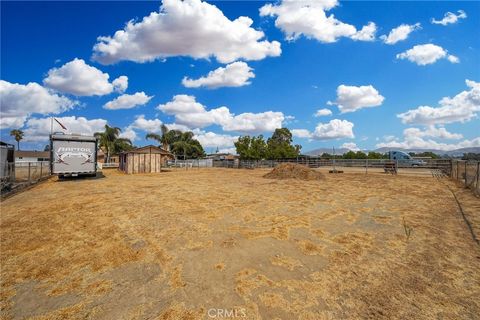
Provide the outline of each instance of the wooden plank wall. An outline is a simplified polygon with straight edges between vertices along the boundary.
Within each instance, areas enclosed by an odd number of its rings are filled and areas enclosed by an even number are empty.
[[[166,160],[161,154],[157,154],[153,153],[151,154],[147,153],[143,154],[137,153],[132,153],[127,155],[126,167],[124,172],[128,174],[143,173],[159,173]]]

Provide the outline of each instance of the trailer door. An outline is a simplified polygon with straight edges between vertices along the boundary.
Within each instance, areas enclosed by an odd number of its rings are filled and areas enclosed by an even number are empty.
[[[96,172],[96,162],[95,149],[96,147],[95,142],[89,141],[79,141],[57,140],[53,140],[52,147],[53,158],[52,159],[52,174],[71,173],[92,173]]]

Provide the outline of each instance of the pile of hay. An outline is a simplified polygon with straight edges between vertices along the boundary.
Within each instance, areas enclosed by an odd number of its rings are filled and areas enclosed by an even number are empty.
[[[285,163],[278,165],[270,172],[264,175],[264,178],[275,179],[289,179],[310,180],[316,180],[323,179],[323,175],[319,172],[302,165],[291,163]]]

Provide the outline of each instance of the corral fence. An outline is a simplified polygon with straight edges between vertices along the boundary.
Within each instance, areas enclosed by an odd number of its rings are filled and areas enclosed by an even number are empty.
[[[36,161],[32,162],[26,162],[6,163],[1,173],[1,187],[2,193],[7,192],[17,187],[24,185],[28,185],[36,183],[50,176],[50,166],[48,161]]]
[[[310,158],[291,158],[289,159],[263,160],[220,160],[214,161],[214,167],[246,168],[250,169],[255,168],[272,168],[282,163],[292,163],[301,164],[311,168],[324,168],[337,169],[348,168],[357,169],[354,171],[363,171],[368,173],[369,170],[378,171],[383,171],[387,164],[392,164],[400,172],[410,172],[413,170],[418,173],[422,172],[431,176],[431,170],[437,170],[441,172],[445,175],[450,175],[452,165],[450,159],[430,159],[418,161],[416,160],[408,160],[404,161],[400,160],[394,161],[387,159],[332,159]]]
[[[480,161],[472,160],[452,160],[451,169],[451,175],[452,179],[456,180],[463,184],[467,188],[471,188],[476,195],[480,195]]]
[[[186,169],[191,168],[210,168],[214,166],[213,164],[213,160],[211,159],[192,159],[182,160],[176,159],[174,160],[168,160],[167,163],[167,167],[170,168],[182,168]]]
[[[376,171],[383,171],[387,164],[393,165],[397,172],[403,173],[416,172],[431,175],[433,169],[445,175],[451,176],[452,164],[452,160],[448,159],[434,159],[406,161],[399,160],[395,161],[387,159],[332,159],[310,158],[289,158],[287,159],[263,160],[251,160],[229,159],[218,160],[212,159],[200,159],[172,160],[167,163],[167,167],[190,168],[209,168],[213,167],[228,168],[244,168],[248,169],[263,168],[273,168],[282,163],[292,163],[301,164],[311,168],[319,168],[342,169],[351,168],[355,171],[363,171],[367,173],[371,170]]]
[[[190,168],[235,168],[242,169],[273,168],[279,164],[284,163],[292,163],[301,164],[311,168],[322,168],[330,170],[342,170],[354,172],[375,173],[386,172],[386,169],[390,164],[398,174],[405,174],[433,176],[446,176],[458,181],[468,188],[471,188],[475,194],[480,195],[480,184],[479,180],[480,172],[480,161],[472,160],[466,161],[462,160],[444,159],[398,160],[394,161],[387,159],[334,159],[306,158],[300,157],[296,158],[269,160],[253,160],[225,159],[221,160],[209,159],[173,160],[168,162],[168,167],[189,169]]]
[[[37,161],[33,162],[24,162],[8,163],[2,176],[2,179],[9,182],[26,182],[33,183],[43,178],[50,176],[50,166],[48,161]]]

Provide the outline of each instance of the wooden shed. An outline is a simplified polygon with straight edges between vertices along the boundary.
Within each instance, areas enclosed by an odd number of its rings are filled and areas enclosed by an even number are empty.
[[[173,154],[159,147],[149,145],[120,153],[119,158],[119,170],[120,170],[128,174],[161,172],[161,168],[165,166],[167,160],[175,159],[174,158]]]

